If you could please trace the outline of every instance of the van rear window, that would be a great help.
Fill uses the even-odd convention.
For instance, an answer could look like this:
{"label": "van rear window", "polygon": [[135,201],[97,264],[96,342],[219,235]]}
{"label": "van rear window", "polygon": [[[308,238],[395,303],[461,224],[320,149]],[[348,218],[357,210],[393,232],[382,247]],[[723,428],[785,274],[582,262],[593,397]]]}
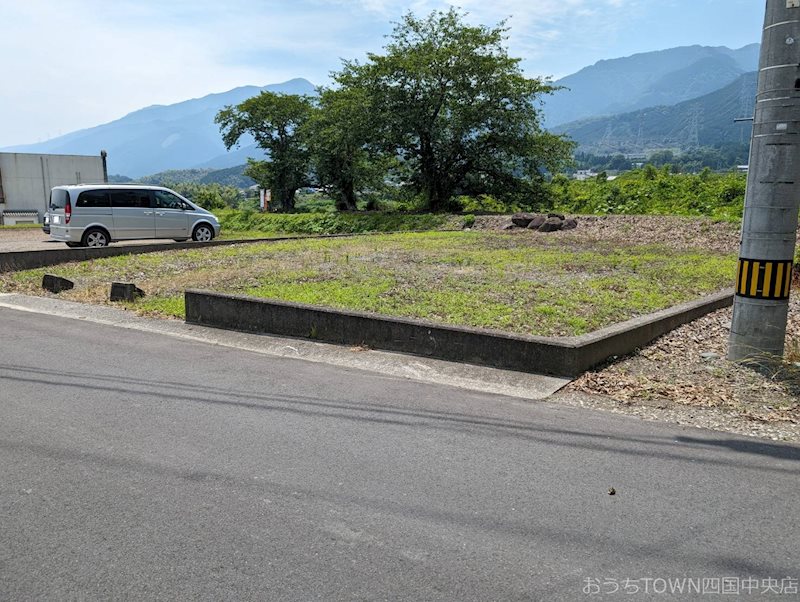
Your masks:
{"label": "van rear window", "polygon": [[78,207],[111,207],[108,191],[102,190],[93,190],[91,191],[85,191],[80,193],[76,205]]}
{"label": "van rear window", "polygon": [[49,205],[50,209],[56,209],[65,208],[67,204],[70,200],[69,192],[64,189],[60,189],[56,188],[51,190],[50,201]]}

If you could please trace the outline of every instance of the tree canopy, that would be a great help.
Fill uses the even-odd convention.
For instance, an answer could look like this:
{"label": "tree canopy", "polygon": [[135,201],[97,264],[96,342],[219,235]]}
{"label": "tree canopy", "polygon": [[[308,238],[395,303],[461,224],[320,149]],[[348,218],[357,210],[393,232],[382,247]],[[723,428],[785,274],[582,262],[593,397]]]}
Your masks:
{"label": "tree canopy", "polygon": [[271,189],[280,209],[292,210],[296,189],[313,183],[326,189],[336,199],[339,209],[355,209],[359,194],[379,189],[388,182],[411,191],[426,209],[445,210],[458,195],[492,195],[524,206],[537,205],[546,172],[557,173],[570,162],[573,144],[567,139],[541,129],[541,97],[556,89],[544,79],[525,77],[516,58],[510,57],[506,47],[507,29],[504,23],[491,27],[466,24],[464,13],[453,8],[418,18],[409,12],[397,23],[382,54],[368,54],[365,62],[345,61],[340,72],[333,74],[334,87],[320,90],[317,98],[284,96],[265,92],[217,114],[226,147],[231,148],[247,133],[270,155],[266,162],[251,161],[246,174]]}
{"label": "tree canopy", "polygon": [[565,138],[547,133],[541,127],[538,100],[555,89],[540,78],[526,78],[519,67],[520,59],[510,57],[505,45],[507,30],[503,23],[493,28],[467,25],[460,10],[452,8],[445,12],[436,11],[421,19],[409,13],[396,25],[383,54],[369,54],[366,63],[347,62],[334,79],[342,89],[358,90],[369,99],[372,141],[386,152],[400,157],[410,185],[422,196],[429,209],[442,209],[457,194],[491,194],[504,195],[534,194],[545,170],[556,172],[570,160],[572,145]]}
{"label": "tree canopy", "polygon": [[269,159],[264,161],[249,160],[245,174],[264,187],[272,190],[273,200],[280,209],[293,210],[296,190],[309,184],[308,122],[313,110],[313,102],[304,96],[278,94],[265,91],[258,96],[248,99],[234,107],[227,107],[218,113],[215,120],[220,126],[227,150],[238,144],[242,137],[249,133],[260,147],[269,153]]}

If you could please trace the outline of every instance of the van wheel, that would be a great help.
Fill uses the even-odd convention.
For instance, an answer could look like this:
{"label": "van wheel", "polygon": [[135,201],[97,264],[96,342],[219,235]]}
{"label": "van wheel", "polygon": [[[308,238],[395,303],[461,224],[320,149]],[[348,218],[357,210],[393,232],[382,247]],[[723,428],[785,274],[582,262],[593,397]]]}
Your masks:
{"label": "van wheel", "polygon": [[205,224],[201,224],[196,226],[193,232],[192,237],[193,241],[204,242],[208,242],[212,240],[214,235],[213,231],[210,226]]}
{"label": "van wheel", "polygon": [[109,245],[109,238],[107,233],[101,229],[97,228],[93,228],[84,233],[82,242],[83,246],[92,247],[104,247]]}

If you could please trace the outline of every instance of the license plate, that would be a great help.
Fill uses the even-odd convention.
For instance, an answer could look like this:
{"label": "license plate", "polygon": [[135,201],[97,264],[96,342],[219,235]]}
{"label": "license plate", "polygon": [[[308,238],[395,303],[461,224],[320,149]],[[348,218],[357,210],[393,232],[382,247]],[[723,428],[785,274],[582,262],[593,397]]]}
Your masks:
{"label": "license plate", "polygon": [[53,215],[51,218],[53,224],[59,224],[60,222],[60,216],[56,215]]}

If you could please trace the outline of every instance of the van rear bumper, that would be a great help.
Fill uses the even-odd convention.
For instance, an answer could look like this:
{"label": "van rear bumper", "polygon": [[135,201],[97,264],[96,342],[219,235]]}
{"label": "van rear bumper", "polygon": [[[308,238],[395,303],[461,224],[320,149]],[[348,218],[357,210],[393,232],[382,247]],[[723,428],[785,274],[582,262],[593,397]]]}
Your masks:
{"label": "van rear bumper", "polygon": [[78,242],[82,239],[84,228],[75,228],[67,226],[50,224],[50,238],[57,241],[64,242]]}

